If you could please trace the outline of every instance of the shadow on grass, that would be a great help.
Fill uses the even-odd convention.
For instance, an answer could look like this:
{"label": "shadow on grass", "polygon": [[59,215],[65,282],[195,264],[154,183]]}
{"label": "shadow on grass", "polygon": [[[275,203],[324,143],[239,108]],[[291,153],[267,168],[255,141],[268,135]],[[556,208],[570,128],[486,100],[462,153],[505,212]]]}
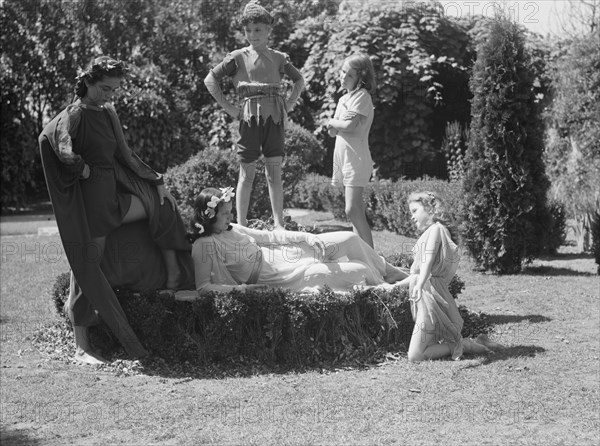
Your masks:
{"label": "shadow on grass", "polygon": [[492,314],[488,314],[487,316],[491,325],[497,325],[513,323],[517,323],[525,321],[532,323],[550,322],[552,319],[545,316],[539,315],[508,315]]}
{"label": "shadow on grass", "polygon": [[546,352],[545,348],[533,345],[517,345],[515,346],[507,347],[503,349],[495,351],[493,354],[487,354],[486,358],[483,362],[484,365],[494,362],[498,361],[502,361],[510,358],[527,357],[534,357],[538,354]]}
{"label": "shadow on grass", "polygon": [[42,443],[38,440],[33,438],[28,437],[28,431],[24,429],[8,430],[3,425],[0,429],[0,443],[3,445],[23,445],[32,446],[37,445]]}
{"label": "shadow on grass", "polygon": [[556,253],[558,254],[540,256],[539,259],[545,261],[560,261],[581,260],[593,260],[594,258],[593,254],[583,253]]}
{"label": "shadow on grass", "polygon": [[546,266],[531,266],[525,268],[521,273],[521,275],[546,276],[583,276],[587,277],[596,276],[596,274],[590,272],[586,272],[574,270],[569,268]]}
{"label": "shadow on grass", "polygon": [[154,356],[149,358],[145,358],[140,361],[143,367],[142,374],[148,376],[155,376],[163,378],[180,379],[181,383],[198,379],[208,379],[245,378],[264,375],[302,374],[309,372],[325,373],[338,371],[342,369],[347,370],[356,370],[367,369],[372,364],[340,363],[335,366],[329,364],[321,366],[298,366],[263,363],[258,361],[243,362],[238,358],[230,362],[203,364],[183,364],[179,362],[169,362]]}

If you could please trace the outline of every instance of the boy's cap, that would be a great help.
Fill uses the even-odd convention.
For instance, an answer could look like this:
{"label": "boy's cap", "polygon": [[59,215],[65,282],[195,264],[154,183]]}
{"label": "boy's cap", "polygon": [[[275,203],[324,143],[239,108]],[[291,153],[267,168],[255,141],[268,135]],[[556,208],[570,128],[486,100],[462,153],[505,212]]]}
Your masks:
{"label": "boy's cap", "polygon": [[264,21],[268,24],[273,24],[274,20],[273,16],[263,7],[255,0],[251,0],[245,7],[242,14],[242,21],[253,22],[259,21]]}

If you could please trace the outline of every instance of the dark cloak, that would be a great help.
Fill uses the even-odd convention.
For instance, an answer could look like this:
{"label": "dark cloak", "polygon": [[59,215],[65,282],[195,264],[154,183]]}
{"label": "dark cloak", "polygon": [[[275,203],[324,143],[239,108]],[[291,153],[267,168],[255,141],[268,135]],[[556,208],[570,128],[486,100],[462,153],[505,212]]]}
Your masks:
{"label": "dark cloak", "polygon": [[73,104],[63,111],[46,126],[39,138],[40,149],[43,168],[62,243],[76,283],[72,283],[71,296],[68,303],[73,311],[79,315],[75,325],[88,326],[98,322],[98,316],[103,320],[119,340],[129,355],[135,357],[143,356],[147,353],[132,329],[112,288],[124,288],[136,291],[158,289],[164,286],[167,276],[161,249],[175,249],[181,272],[181,289],[193,288],[193,268],[190,253],[191,247],[185,238],[185,227],[179,214],[167,201],[161,206],[155,185],[162,183],[161,176],[146,165],[127,146],[114,108],[107,106],[119,145],[115,157],[114,168],[118,186],[124,192],[140,197],[149,219],[122,225],[107,236],[105,251],[101,260],[92,244],[79,179],[82,167],[81,163],[65,163],[57,143],[57,134],[78,104]]}

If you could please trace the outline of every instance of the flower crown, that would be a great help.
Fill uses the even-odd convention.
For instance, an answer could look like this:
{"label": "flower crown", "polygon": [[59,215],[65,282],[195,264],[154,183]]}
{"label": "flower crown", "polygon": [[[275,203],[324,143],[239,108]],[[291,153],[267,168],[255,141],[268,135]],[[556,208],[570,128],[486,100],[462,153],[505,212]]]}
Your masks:
{"label": "flower crown", "polygon": [[97,72],[107,72],[116,68],[117,68],[125,72],[126,68],[125,67],[124,62],[107,57],[101,60],[94,62],[88,70],[79,70],[79,71],[76,77],[77,80],[81,79],[87,76]]}
{"label": "flower crown", "polygon": [[[231,186],[226,188],[219,188],[222,193],[221,198],[215,195],[211,196],[210,200],[207,204],[207,209],[201,213],[202,217],[206,217],[208,219],[214,218],[216,215],[216,208],[220,202],[229,202],[235,195]],[[197,234],[202,234],[206,231],[204,227],[201,223],[197,222],[194,225],[196,229]]]}

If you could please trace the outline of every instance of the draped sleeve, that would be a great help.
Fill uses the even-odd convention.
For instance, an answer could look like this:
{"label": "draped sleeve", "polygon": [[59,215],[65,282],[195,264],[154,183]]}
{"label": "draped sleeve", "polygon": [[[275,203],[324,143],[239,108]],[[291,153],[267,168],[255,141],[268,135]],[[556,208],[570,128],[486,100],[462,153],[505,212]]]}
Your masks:
{"label": "draped sleeve", "polygon": [[85,163],[82,157],[74,152],[72,141],[75,137],[81,121],[82,110],[77,104],[72,104],[59,113],[47,126],[44,133],[49,143],[58,159],[63,165],[63,170],[69,173],[73,180],[77,180],[83,171]]}
{"label": "draped sleeve", "polygon": [[213,236],[198,238],[194,243],[192,249],[192,256],[195,274],[195,289],[201,292],[216,291],[224,291],[226,286],[232,286],[239,285],[232,276],[228,270],[221,257],[217,252],[217,247]]}

